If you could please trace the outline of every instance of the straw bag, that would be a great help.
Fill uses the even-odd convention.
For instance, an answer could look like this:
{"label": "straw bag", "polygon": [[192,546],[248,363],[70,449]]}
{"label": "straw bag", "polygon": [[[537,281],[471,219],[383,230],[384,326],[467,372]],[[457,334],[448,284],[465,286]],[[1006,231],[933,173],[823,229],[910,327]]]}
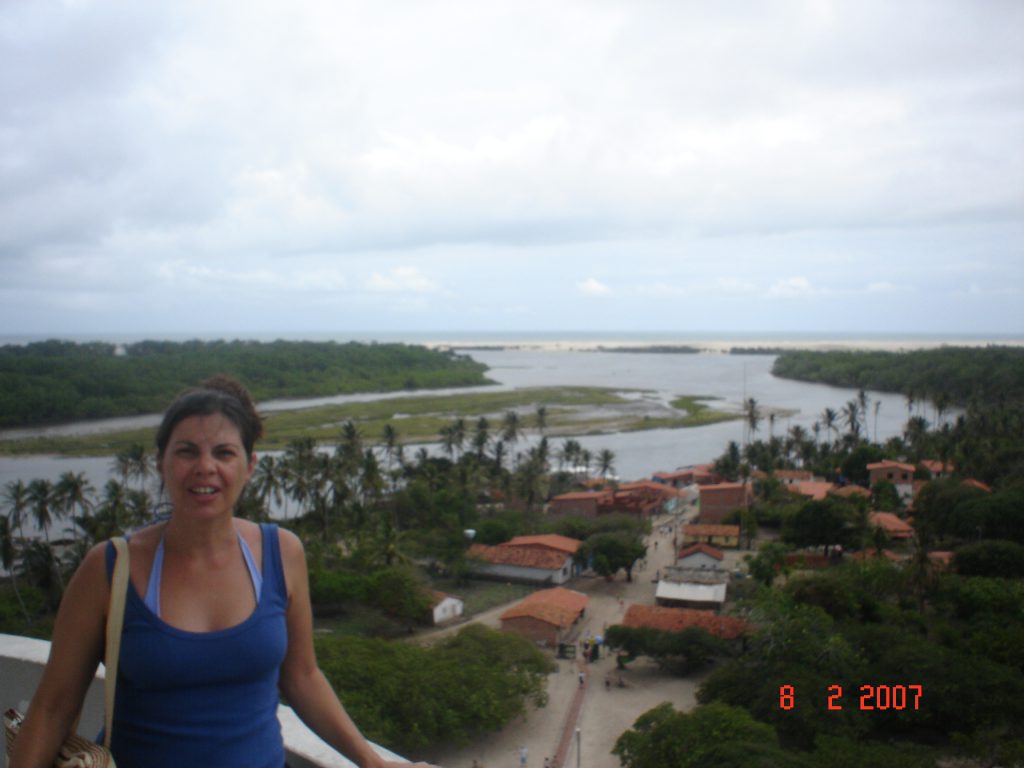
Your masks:
{"label": "straw bag", "polygon": [[[65,739],[53,764],[54,768],[116,768],[114,760],[109,750],[111,735],[118,663],[127,587],[129,580],[129,568],[127,542],[123,537],[116,537],[113,541],[117,554],[112,583],[106,630],[106,651],[105,655],[106,671],[104,687],[105,699],[105,723],[104,742],[103,746],[72,733]],[[22,713],[10,708],[4,715],[4,724],[7,754],[9,759],[23,719]]]}

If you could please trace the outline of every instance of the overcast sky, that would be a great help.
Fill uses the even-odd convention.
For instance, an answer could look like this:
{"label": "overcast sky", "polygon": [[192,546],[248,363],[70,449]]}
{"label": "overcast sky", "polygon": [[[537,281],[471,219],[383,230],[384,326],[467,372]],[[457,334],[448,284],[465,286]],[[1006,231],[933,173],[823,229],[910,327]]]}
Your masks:
{"label": "overcast sky", "polygon": [[1021,334],[1024,328],[1024,4],[1019,0],[694,1],[678,0],[424,0],[243,2],[207,0],[0,0],[0,334],[363,334],[374,331],[592,331]]}

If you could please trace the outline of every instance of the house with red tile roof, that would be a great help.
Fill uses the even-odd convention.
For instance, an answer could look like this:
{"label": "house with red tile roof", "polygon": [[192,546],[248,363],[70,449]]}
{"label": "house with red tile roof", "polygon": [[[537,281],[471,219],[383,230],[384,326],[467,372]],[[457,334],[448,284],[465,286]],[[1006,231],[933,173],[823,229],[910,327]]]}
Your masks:
{"label": "house with red tile roof", "polygon": [[667,485],[650,481],[641,481],[593,492],[580,492],[568,493],[553,497],[549,502],[548,513],[552,517],[571,515],[592,518],[603,515],[617,513],[628,514],[647,519],[662,514],[675,512],[686,499],[686,494]]}
{"label": "house with red tile roof", "polygon": [[719,549],[703,542],[699,542],[684,547],[678,554],[676,565],[683,568],[720,568],[724,559],[724,553]]}
{"label": "house with red tile roof", "polygon": [[563,588],[557,587],[536,592],[530,595],[504,612],[500,618],[502,630],[517,633],[539,643],[554,646],[567,637],[584,614],[590,598],[581,593]]}
{"label": "house with red tile roof", "polygon": [[967,478],[962,481],[963,484],[973,487],[988,493],[992,493],[992,488],[988,485],[981,481],[973,478]]}
{"label": "house with red tile roof", "polygon": [[512,547],[536,547],[565,553],[573,556],[582,545],[581,541],[560,535],[554,534],[545,534],[543,535],[531,535],[517,536],[501,545]]}
{"label": "house with red tile roof", "polygon": [[884,460],[880,462],[866,464],[869,475],[869,483],[872,487],[880,481],[887,481],[893,484],[904,502],[909,502],[914,497],[914,481],[915,465],[889,460]]}
{"label": "house with red tile roof", "polygon": [[610,498],[612,490],[602,490],[600,491],[592,491],[576,492],[561,494],[552,498],[549,503],[548,512],[549,516],[577,516],[587,518],[597,518],[599,505],[603,499]]}
{"label": "house with red tile roof", "polygon": [[683,526],[683,544],[704,543],[722,547],[730,547],[734,548],[739,546],[740,527],[736,525],[719,525],[692,524]]}
{"label": "house with red tile roof", "polygon": [[692,627],[700,628],[721,639],[733,640],[751,632],[751,626],[744,620],[739,618],[719,615],[705,610],[634,604],[629,606],[622,621],[622,625],[631,628],[647,628],[670,632],[680,632]]}
{"label": "house with red tile roof", "polygon": [[870,524],[883,530],[890,539],[909,539],[913,537],[914,531],[911,525],[894,514],[887,512],[869,512],[869,519]]}
{"label": "house with red tile roof", "polygon": [[924,459],[919,463],[930,472],[932,479],[939,479],[949,477],[952,473],[954,468],[952,463],[931,459]]}
{"label": "house with red tile roof", "polygon": [[700,487],[700,506],[699,523],[712,525],[721,523],[726,516],[739,509],[747,509],[752,502],[753,498],[752,489],[750,483],[721,483],[713,485],[705,485]]}
{"label": "house with red tile roof", "polygon": [[776,480],[786,486],[791,486],[806,482],[810,482],[815,479],[812,472],[805,470],[798,470],[780,469],[775,470],[773,474]]}
{"label": "house with red tile roof", "polygon": [[787,490],[811,500],[824,500],[828,494],[837,489],[834,483],[822,481],[801,481],[786,486]]}
{"label": "house with red tile roof", "polygon": [[854,561],[863,562],[881,558],[893,563],[900,563],[905,561],[908,557],[887,549],[883,549],[880,554],[876,549],[860,550],[849,555],[850,559]]}
{"label": "house with red tile roof", "polygon": [[854,483],[849,485],[833,487],[828,493],[829,495],[847,499],[854,498],[861,498],[870,499],[872,493],[867,489]]}
{"label": "house with red tile roof", "polygon": [[473,563],[474,572],[480,575],[512,581],[540,584],[563,584],[577,574],[578,570],[572,559],[582,542],[558,535],[516,537],[508,542],[493,546],[474,544],[469,548],[467,555]]}

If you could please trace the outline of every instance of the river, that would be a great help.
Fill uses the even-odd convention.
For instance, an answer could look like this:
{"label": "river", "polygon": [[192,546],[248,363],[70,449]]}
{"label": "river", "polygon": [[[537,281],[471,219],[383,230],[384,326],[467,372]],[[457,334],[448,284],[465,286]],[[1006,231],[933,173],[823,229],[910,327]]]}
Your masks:
{"label": "river", "polygon": [[[488,376],[504,388],[569,385],[583,385],[646,390],[644,397],[666,404],[677,395],[710,395],[718,398],[712,406],[737,413],[746,397],[754,397],[763,411],[774,410],[792,415],[778,416],[773,430],[779,436],[798,423],[810,432],[825,408],[839,409],[858,394],[852,390],[786,380],[770,375],[774,356],[765,355],[622,353],[541,348],[513,349],[475,349],[465,352],[489,367]],[[654,430],[578,437],[580,444],[595,455],[605,447],[615,453],[615,473],[624,480],[647,478],[655,472],[713,460],[724,451],[729,441],[743,442],[744,428],[741,420],[695,428]],[[0,459],[0,487],[17,478],[27,482],[38,477],[55,481],[64,471],[83,472],[99,490],[111,476],[112,458],[60,458],[45,455]],[[907,418],[906,402],[902,395],[869,392],[869,431],[872,439],[899,435]],[[366,395],[266,404],[270,409],[307,406],[327,401],[338,402],[400,396],[396,395]],[[89,431],[127,423],[121,421],[68,425],[60,431]],[[129,424],[154,424],[158,417],[151,416],[130,420]],[[757,436],[767,439],[770,427],[765,418]],[[519,442],[516,450],[524,450],[536,437]],[[552,436],[555,450],[562,440]]]}

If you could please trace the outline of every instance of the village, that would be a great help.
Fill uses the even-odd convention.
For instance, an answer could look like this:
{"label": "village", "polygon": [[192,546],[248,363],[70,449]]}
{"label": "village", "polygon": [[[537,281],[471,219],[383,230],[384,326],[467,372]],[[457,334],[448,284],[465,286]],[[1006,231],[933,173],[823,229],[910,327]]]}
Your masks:
{"label": "village", "polygon": [[[754,470],[745,482],[724,482],[710,463],[654,474],[650,480],[616,484],[597,479],[586,481],[589,488],[552,497],[545,515],[592,518],[615,513],[632,514],[650,523],[651,532],[645,539],[647,553],[629,576],[600,577],[574,558],[582,542],[556,534],[518,536],[498,545],[473,544],[470,549],[478,576],[536,585],[539,589],[518,602],[472,619],[528,638],[558,658],[558,673],[550,676],[547,707],[528,714],[483,743],[434,756],[447,768],[494,768],[510,766],[618,768],[618,758],[610,752],[617,738],[643,713],[666,700],[682,711],[696,706],[696,692],[703,674],[681,677],[668,674],[647,658],[630,658],[603,646],[604,633],[613,625],[676,632],[697,627],[728,643],[740,643],[753,630],[732,596],[751,581],[747,560],[761,543],[778,538],[778,531],[762,529],[750,538],[740,524],[729,522],[751,506],[767,474]],[[811,548],[786,554],[787,570],[820,569],[845,557],[857,560],[879,557],[895,562],[909,560],[913,527],[902,517],[890,511],[869,510],[868,518],[881,546],[849,552]],[[870,489],[854,484],[839,485],[802,470],[775,470],[772,477],[797,499],[820,500],[832,496],[872,498]],[[871,487],[883,481],[892,485],[903,501],[910,503],[924,481],[915,479],[915,465],[887,460],[867,465]],[[461,627],[459,598],[436,594],[435,622],[449,628],[436,631],[439,636]],[[921,462],[934,478],[947,477],[951,468],[939,461]],[[929,552],[929,559],[938,567],[947,567],[952,557],[951,552]],[[984,491],[986,485],[971,479],[963,481]]]}

